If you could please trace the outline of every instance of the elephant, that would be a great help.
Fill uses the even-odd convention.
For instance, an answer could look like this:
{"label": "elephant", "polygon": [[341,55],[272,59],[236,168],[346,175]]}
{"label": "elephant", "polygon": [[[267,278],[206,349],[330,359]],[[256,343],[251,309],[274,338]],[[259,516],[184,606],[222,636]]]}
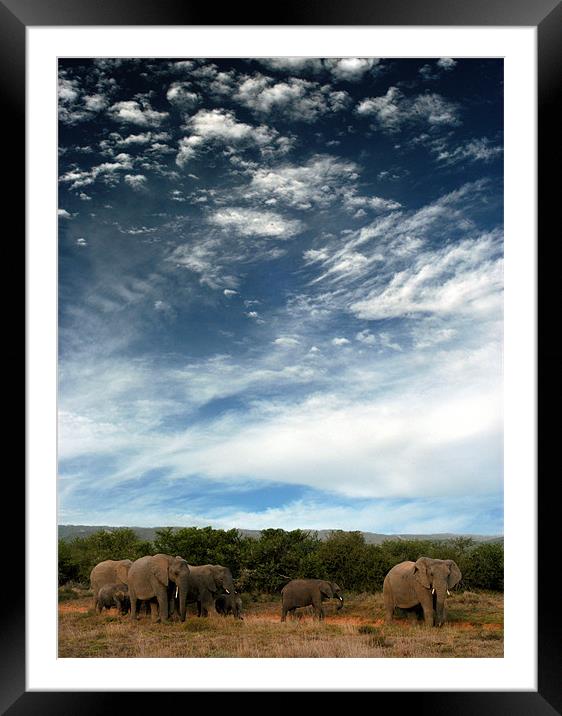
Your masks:
{"label": "elephant", "polygon": [[100,588],[97,597],[96,613],[100,614],[104,608],[109,609],[114,605],[123,616],[130,610],[130,602],[127,585],[123,583],[113,583],[107,584]]}
{"label": "elephant", "polygon": [[421,557],[416,562],[410,561],[404,561],[394,566],[387,574],[383,583],[383,597],[385,608],[385,617],[387,622],[392,621],[395,607],[412,610],[422,608],[426,626],[442,626],[445,621],[445,602],[450,589],[456,586],[462,577],[460,570],[456,563],[450,559],[445,560]]}
{"label": "elephant", "polygon": [[317,579],[295,579],[286,584],[281,591],[282,597],[282,611],[281,622],[286,621],[286,616],[288,612],[294,613],[296,608],[309,606],[313,607],[314,614],[321,620],[324,619],[324,611],[322,607],[322,602],[327,599],[335,598],[339,600],[337,608],[339,611],[343,606],[343,601],[342,590],[336,583],[325,580]]}
{"label": "elephant", "polygon": [[188,583],[187,603],[197,603],[198,616],[207,617],[210,610],[214,610],[215,598],[221,594],[232,595],[236,592],[231,572],[228,568],[221,565],[214,565],[208,564],[199,566],[189,565],[190,573]]}
{"label": "elephant", "polygon": [[104,586],[108,584],[122,583],[126,585],[128,582],[128,572],[133,562],[129,559],[124,559],[120,560],[106,560],[99,563],[90,571],[90,583],[93,594],[93,607],[97,612],[97,601],[99,590]]}
{"label": "elephant", "polygon": [[215,600],[215,608],[218,613],[225,616],[231,614],[236,618],[242,620],[243,618],[241,614],[242,610],[242,600],[238,594],[224,594],[218,596]]}
{"label": "elephant", "polygon": [[129,569],[128,580],[129,594],[131,605],[131,620],[138,619],[137,610],[137,600],[150,600],[153,621],[168,622],[173,606],[178,602],[181,621],[185,621],[188,586],[190,571],[188,564],[184,559],[178,556],[175,557],[160,553],[152,556],[146,556],[136,560]]}

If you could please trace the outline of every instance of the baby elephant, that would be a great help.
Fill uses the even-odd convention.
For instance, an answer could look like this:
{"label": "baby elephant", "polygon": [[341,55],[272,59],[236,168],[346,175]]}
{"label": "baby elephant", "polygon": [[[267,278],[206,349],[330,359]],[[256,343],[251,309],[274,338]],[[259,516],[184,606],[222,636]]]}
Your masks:
{"label": "baby elephant", "polygon": [[112,583],[102,586],[98,593],[96,601],[96,613],[100,614],[104,608],[109,609],[115,606],[123,616],[130,610],[130,602],[127,585],[123,583]]}
{"label": "baby elephant", "polygon": [[218,613],[224,616],[231,614],[236,618],[243,619],[241,615],[242,607],[242,600],[238,594],[234,593],[235,594],[224,594],[217,597],[215,601],[215,608]]}
{"label": "baby elephant", "polygon": [[312,606],[315,614],[321,621],[324,617],[324,611],[322,607],[323,600],[334,598],[338,600],[338,609],[343,608],[343,598],[340,587],[336,583],[318,579],[297,579],[289,582],[282,590],[282,614],[281,621],[284,622],[288,612],[294,613],[297,608],[301,607]]}

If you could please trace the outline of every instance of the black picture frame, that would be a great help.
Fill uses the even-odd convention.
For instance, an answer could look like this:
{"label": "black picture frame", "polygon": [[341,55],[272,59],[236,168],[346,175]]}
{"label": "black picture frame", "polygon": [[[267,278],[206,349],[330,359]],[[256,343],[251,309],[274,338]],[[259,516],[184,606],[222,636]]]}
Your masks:
{"label": "black picture frame", "polygon": [[[558,264],[553,245],[559,243],[559,221],[553,221],[559,193],[558,135],[560,123],[560,87],[562,7],[556,0],[421,0],[358,0],[311,2],[288,0],[268,16],[252,4],[223,6],[219,11],[210,5],[173,0],[0,0],[0,86],[2,91],[4,135],[11,138],[7,149],[11,180],[5,188],[5,206],[25,217],[25,112],[26,28],[32,26],[138,25],[159,26],[184,25],[266,25],[493,26],[531,26],[537,29],[538,61],[538,235],[539,239],[538,270],[541,277],[537,307],[546,317],[550,308],[557,305],[558,282],[548,270],[555,271]],[[538,320],[538,364],[537,389],[539,416],[537,428],[539,454],[537,471],[538,515],[538,690],[534,692],[505,691],[491,692],[378,692],[373,695],[373,706],[380,709],[387,698],[407,709],[412,707],[436,714],[520,715],[562,713],[562,696],[560,686],[560,654],[561,634],[558,610],[561,595],[554,593],[549,581],[559,537],[556,521],[559,510],[555,494],[557,471],[549,466],[552,449],[558,443],[555,397],[560,395],[560,349],[555,349],[548,319]],[[127,706],[131,693],[26,691],[25,606],[20,599],[15,607],[1,610],[0,709],[12,716],[23,714],[84,714],[113,713]],[[25,540],[25,481],[12,479],[20,514],[10,533],[21,547]],[[146,703],[157,697],[163,709],[178,693],[143,693],[138,695]],[[534,589],[535,574],[522,573],[522,589]],[[280,709],[292,693],[280,693],[275,705]]]}

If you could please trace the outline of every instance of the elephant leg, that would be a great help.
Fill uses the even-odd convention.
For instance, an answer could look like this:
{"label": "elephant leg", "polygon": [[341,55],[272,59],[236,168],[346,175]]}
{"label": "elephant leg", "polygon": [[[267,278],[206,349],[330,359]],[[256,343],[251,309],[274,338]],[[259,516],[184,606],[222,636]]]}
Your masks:
{"label": "elephant leg", "polygon": [[150,611],[151,617],[151,621],[153,622],[157,622],[159,617],[158,610],[158,605],[156,602],[152,601],[148,603],[148,604]]}
{"label": "elephant leg", "polygon": [[176,586],[172,581],[168,588],[168,597],[169,605],[168,614],[170,619],[174,618],[176,614],[179,619],[178,599],[177,601],[175,594],[176,590]]}
{"label": "elephant leg", "polygon": [[140,617],[137,612],[137,598],[135,592],[129,587],[129,595],[131,606],[131,611],[130,616],[131,620],[138,620]]}
{"label": "elephant leg", "polygon": [[168,623],[168,609],[169,607],[168,602],[168,598],[167,589],[163,586],[158,592],[157,596],[159,611],[160,612],[159,617],[160,622],[164,623]]}
{"label": "elephant leg", "polygon": [[98,600],[96,598],[95,605],[95,611],[97,615],[101,614],[102,608]]}
{"label": "elephant leg", "polygon": [[284,604],[283,603],[282,608],[281,622],[285,622],[287,613],[289,611],[286,605]]}
{"label": "elephant leg", "polygon": [[200,605],[200,616],[204,617],[208,617],[210,611],[212,611],[214,602],[213,596],[209,593],[202,595]]}
{"label": "elephant leg", "polygon": [[422,605],[424,620],[426,626],[434,626],[435,616],[433,608],[433,603],[432,599],[428,599],[423,601]]}
{"label": "elephant leg", "polygon": [[315,616],[320,620],[324,620],[324,612],[322,606],[321,600],[314,599],[313,604],[312,604]]}

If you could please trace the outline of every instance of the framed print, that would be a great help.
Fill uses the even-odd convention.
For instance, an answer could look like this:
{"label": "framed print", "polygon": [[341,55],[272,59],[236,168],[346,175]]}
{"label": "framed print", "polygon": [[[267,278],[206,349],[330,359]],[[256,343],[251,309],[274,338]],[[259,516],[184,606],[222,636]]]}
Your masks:
{"label": "framed print", "polygon": [[[463,712],[552,713],[561,705],[556,670],[558,644],[546,585],[552,548],[552,486],[537,468],[537,233],[555,201],[542,173],[554,162],[550,148],[558,75],[560,6],[552,2],[528,8],[431,3],[284,9],[282,22],[268,25],[230,9],[217,24],[201,9],[125,2],[112,6],[2,2],[6,90],[13,116],[26,117],[27,434],[25,506],[26,602],[5,617],[3,696],[8,713],[99,711],[122,692],[367,691]],[[161,527],[142,544],[136,539],[126,583],[133,617],[143,600],[157,622],[92,613],[104,607],[91,568],[96,562],[125,556],[96,547],[96,561],[66,562],[65,579],[91,580],[92,590],[67,619],[56,584],[57,539],[61,523],[118,527]],[[446,622],[445,595],[469,615],[488,584],[469,559],[457,566],[475,533],[505,537],[505,602],[490,595],[476,634]],[[363,547],[371,527],[402,540],[394,562],[429,575],[416,603],[401,599],[384,547]],[[215,591],[205,583],[190,600],[180,570],[195,584],[193,563],[229,564],[233,572]],[[417,609],[427,626],[409,625],[428,637],[420,650],[391,628],[396,609]],[[258,529],[211,551],[193,547],[210,523],[219,530]],[[424,558],[405,548],[411,535],[456,534],[455,550],[426,538]],[[317,530],[292,562],[293,543],[264,544],[283,538],[284,531]],[[319,596],[300,597],[314,574],[329,584]],[[370,554],[370,577],[345,566]],[[204,616],[207,608],[233,613],[199,620],[188,604]],[[293,613],[309,606],[324,625]],[[296,647],[301,629],[313,630],[302,652]],[[547,307],[555,300],[548,281],[541,298]],[[536,130],[541,161],[536,202]],[[437,572],[446,562],[447,576],[441,591]],[[150,631],[157,648],[135,636]],[[321,605],[330,596],[344,609]],[[464,576],[462,599],[454,588]]]}

